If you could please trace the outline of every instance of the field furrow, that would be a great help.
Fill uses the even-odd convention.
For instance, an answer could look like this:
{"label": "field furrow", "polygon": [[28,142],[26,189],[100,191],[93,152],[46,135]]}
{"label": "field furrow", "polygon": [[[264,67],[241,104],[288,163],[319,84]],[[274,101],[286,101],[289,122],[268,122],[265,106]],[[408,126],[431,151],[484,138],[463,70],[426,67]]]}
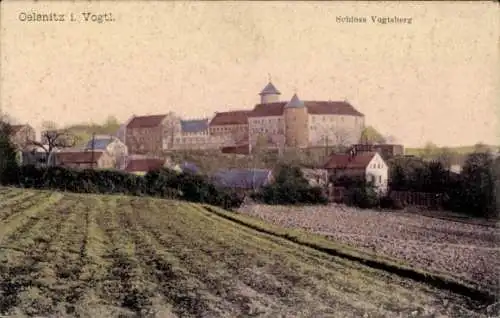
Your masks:
{"label": "field furrow", "polygon": [[[21,189],[0,188],[0,196],[7,198],[0,206],[0,315],[60,317],[205,317],[285,317],[289,318],[330,317],[348,318],[403,317],[486,317],[485,313],[472,305],[472,301],[458,293],[447,291],[395,275],[387,270],[376,269],[299,244],[278,233],[284,229],[269,225],[269,231],[261,231],[250,223],[238,222],[233,213],[178,201],[136,197],[61,193]],[[351,238],[363,235],[353,230]],[[490,240],[492,234],[487,232],[482,236]],[[414,228],[407,231],[418,236]]]}
{"label": "field furrow", "polygon": [[1,298],[0,313],[9,313],[14,308],[28,314],[37,315],[49,314],[53,312],[52,301],[53,295],[57,294],[55,287],[55,275],[52,268],[54,265],[49,250],[57,241],[64,240],[66,233],[64,229],[70,226],[71,219],[66,218],[69,208],[74,205],[74,201],[62,199],[59,205],[49,212],[46,218],[22,232],[16,232],[6,240],[10,245],[14,244],[24,251],[18,254],[18,250],[9,249],[1,256],[8,261],[2,263],[0,283],[3,291],[8,290]]}

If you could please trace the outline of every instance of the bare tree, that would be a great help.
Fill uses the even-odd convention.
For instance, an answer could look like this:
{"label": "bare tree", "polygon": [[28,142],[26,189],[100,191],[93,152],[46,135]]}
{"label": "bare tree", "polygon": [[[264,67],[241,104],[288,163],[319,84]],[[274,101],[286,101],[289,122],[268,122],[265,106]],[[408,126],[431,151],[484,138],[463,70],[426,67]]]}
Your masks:
{"label": "bare tree", "polygon": [[78,141],[75,135],[65,129],[57,129],[57,125],[52,122],[44,122],[42,125],[41,141],[33,140],[28,140],[28,145],[38,148],[46,152],[47,160],[51,153],[56,149],[67,148],[74,147]]}
{"label": "bare tree", "polygon": [[342,151],[346,149],[350,146],[350,143],[349,132],[344,129],[340,128],[341,129],[336,129],[334,133],[335,140],[334,145],[335,143],[336,148]]}
{"label": "bare tree", "polygon": [[163,146],[165,146],[165,150],[170,150],[174,149],[175,145],[175,136],[178,131],[178,127],[180,122],[180,118],[178,118],[174,112],[170,112],[167,114],[167,118],[163,125],[162,140],[163,138]]}

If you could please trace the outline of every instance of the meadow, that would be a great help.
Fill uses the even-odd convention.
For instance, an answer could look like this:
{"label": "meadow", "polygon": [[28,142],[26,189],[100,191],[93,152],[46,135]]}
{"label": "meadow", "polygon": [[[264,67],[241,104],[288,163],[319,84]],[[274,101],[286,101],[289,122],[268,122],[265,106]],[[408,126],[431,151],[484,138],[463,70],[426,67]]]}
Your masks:
{"label": "meadow", "polygon": [[250,217],[208,206],[170,200],[114,195],[94,195],[6,188],[0,188],[0,315],[60,317],[346,317],[486,317],[478,303],[461,294],[403,277],[306,246],[282,235],[285,230]]}

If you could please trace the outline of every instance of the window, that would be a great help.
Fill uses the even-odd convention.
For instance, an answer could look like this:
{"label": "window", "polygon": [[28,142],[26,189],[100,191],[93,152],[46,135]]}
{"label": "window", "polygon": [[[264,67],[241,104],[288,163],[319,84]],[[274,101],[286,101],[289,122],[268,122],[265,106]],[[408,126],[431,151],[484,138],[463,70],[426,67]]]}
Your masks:
{"label": "window", "polygon": [[378,176],[378,179],[379,185],[382,181],[381,176]]}

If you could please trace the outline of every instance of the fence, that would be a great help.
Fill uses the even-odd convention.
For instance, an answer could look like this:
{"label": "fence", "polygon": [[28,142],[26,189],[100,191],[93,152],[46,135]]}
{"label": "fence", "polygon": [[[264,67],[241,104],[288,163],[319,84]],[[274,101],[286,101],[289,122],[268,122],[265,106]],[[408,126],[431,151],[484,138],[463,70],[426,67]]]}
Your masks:
{"label": "fence", "polygon": [[439,193],[412,192],[410,191],[391,191],[389,195],[392,199],[397,199],[405,205],[420,207],[438,207],[442,205],[443,201],[443,194]]}

